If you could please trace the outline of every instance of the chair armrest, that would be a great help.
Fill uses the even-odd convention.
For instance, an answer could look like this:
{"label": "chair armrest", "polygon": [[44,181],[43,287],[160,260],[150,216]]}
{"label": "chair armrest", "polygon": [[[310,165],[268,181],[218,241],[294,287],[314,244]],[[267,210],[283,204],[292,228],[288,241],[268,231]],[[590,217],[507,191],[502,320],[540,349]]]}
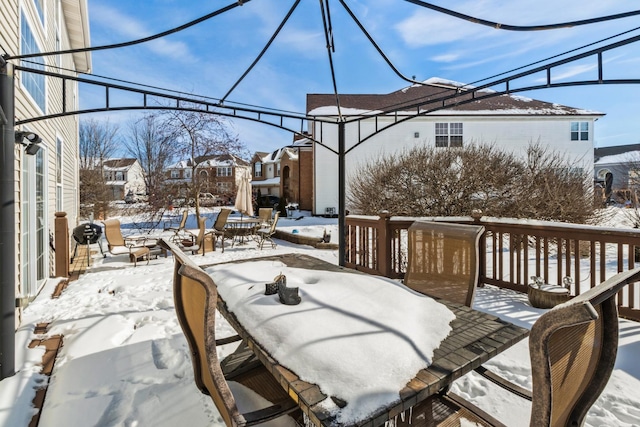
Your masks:
{"label": "chair armrest", "polygon": [[217,339],[216,340],[216,346],[224,345],[235,342],[239,341],[242,339],[239,335],[235,335],[233,336]]}
{"label": "chair armrest", "polygon": [[246,421],[246,426],[251,426],[263,423],[294,411],[298,409],[298,405],[291,399],[288,399],[274,404],[266,408],[242,414]]}
{"label": "chair armrest", "polygon": [[489,370],[482,366],[480,366],[474,370],[474,371],[488,380],[508,391],[530,401],[532,400],[532,392],[508,380]]}

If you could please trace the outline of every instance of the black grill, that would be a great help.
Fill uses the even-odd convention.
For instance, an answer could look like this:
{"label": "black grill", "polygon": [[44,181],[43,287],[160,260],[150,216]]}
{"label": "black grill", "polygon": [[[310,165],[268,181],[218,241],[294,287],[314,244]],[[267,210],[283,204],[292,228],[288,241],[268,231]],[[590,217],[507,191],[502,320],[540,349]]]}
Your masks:
{"label": "black grill", "polygon": [[96,224],[85,223],[74,228],[72,234],[75,241],[79,244],[84,244],[84,245],[97,243],[100,239],[102,234],[102,227]]}

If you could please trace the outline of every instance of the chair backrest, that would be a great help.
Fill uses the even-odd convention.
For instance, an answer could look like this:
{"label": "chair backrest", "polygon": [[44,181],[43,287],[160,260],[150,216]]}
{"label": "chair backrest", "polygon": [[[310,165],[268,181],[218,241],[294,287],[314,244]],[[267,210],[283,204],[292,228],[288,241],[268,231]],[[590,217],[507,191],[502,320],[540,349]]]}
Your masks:
{"label": "chair backrest", "polygon": [[471,307],[474,297],[479,275],[479,241],[484,231],[484,226],[426,221],[416,221],[408,228],[408,264],[403,283],[410,288],[424,294],[463,304]]}
{"label": "chair backrest", "polygon": [[211,277],[198,266],[183,252],[174,243],[161,239],[159,244],[172,252],[175,262],[173,280],[173,291],[176,314],[189,346],[193,365],[195,383],[201,392],[210,396],[224,420],[227,426],[244,425],[244,418],[238,411],[235,400],[222,371],[216,349],[215,326],[217,295],[217,288]]}
{"label": "chair backrest", "polygon": [[218,214],[214,223],[214,224],[213,228],[217,231],[223,231],[228,218],[231,212],[231,209],[229,209],[223,208]]}
{"label": "chair backrest", "polygon": [[270,224],[272,219],[273,208],[259,208],[259,220],[262,225]]}
{"label": "chair backrest", "polygon": [[184,230],[185,228],[188,216],[188,211],[189,210],[185,209],[182,214],[182,218],[179,224],[178,229],[179,230]]}
{"label": "chair backrest", "polygon": [[530,426],[580,426],[590,408],[599,396],[609,380],[616,358],[618,343],[618,313],[615,295],[627,284],[640,281],[640,268],[620,273],[582,294],[544,313],[532,326],[529,342],[532,371],[533,391],[531,418]]}
{"label": "chair backrest", "polygon": [[120,221],[116,219],[108,219],[103,221],[105,228],[105,238],[106,238],[109,250],[110,250],[114,247],[125,246],[125,241],[122,235],[120,227]]}
{"label": "chair backrest", "polygon": [[270,236],[274,234],[276,230],[277,225],[279,218],[280,213],[281,212],[277,211],[274,216],[273,220],[270,225],[269,232],[269,234]]}
{"label": "chair backrest", "polygon": [[195,244],[202,247],[203,242],[205,233],[206,226],[206,222],[207,218],[205,217],[199,217],[198,219],[199,231],[197,236],[196,237]]}

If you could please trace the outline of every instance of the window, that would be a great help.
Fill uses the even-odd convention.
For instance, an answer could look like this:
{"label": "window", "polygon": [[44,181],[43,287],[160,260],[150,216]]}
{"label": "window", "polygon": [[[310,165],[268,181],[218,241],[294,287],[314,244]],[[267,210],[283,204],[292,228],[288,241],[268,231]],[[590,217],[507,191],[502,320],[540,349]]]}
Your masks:
{"label": "window", "polygon": [[124,172],[122,171],[117,171],[115,174],[115,181],[126,181],[126,177]]}
{"label": "window", "polygon": [[463,123],[435,123],[435,137],[436,147],[463,147]]}
{"label": "window", "polygon": [[589,122],[571,122],[571,141],[589,141]]}
{"label": "window", "polygon": [[254,166],[254,176],[257,177],[262,177],[262,163],[260,162],[256,162]]}
{"label": "window", "polygon": [[[45,79],[44,75],[35,74],[29,72],[21,71],[21,81],[23,86],[43,113],[45,111]],[[20,44],[21,54],[28,54],[41,52],[37,44],[33,33],[23,12],[21,12],[21,35]],[[28,58],[29,62],[21,61],[22,66],[40,70],[44,70],[44,59],[41,57]]]}
{"label": "window", "polygon": [[224,166],[226,167],[217,167],[217,176],[220,177],[228,177],[232,176],[232,167],[228,166]]}
{"label": "window", "polygon": [[63,144],[61,139],[57,137],[56,142],[56,211],[59,212],[63,211],[63,183],[62,178],[63,174],[62,167],[63,166],[62,157]]}
{"label": "window", "polygon": [[184,172],[184,178],[187,179],[191,179],[192,175],[192,170],[190,169],[185,169]]}
{"label": "window", "polygon": [[230,182],[217,182],[216,184],[217,192],[218,194],[222,194],[230,192],[232,189],[232,183]]}
{"label": "window", "polygon": [[44,0],[34,0],[34,3],[39,17],[42,24],[43,26],[44,24]]}
{"label": "window", "polygon": [[180,178],[180,171],[175,169],[171,170],[171,177],[172,179],[176,179]]}
{"label": "window", "polygon": [[281,171],[281,167],[280,163],[277,163],[276,168],[276,175],[274,176],[280,176]]}

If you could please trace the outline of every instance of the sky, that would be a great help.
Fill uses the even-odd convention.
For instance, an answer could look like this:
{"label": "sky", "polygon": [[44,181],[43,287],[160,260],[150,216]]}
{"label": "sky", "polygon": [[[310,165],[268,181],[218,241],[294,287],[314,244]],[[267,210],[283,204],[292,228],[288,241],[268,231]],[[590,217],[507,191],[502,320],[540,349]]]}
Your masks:
{"label": "sky", "polygon": [[[45,379],[40,372],[43,346],[29,348],[35,325],[41,322],[50,322],[47,336],[62,334],[64,340],[51,377],[39,426],[159,426],[225,426],[209,396],[201,394],[195,385],[188,346],[175,314],[172,290],[173,257],[155,259],[133,268],[126,255],[102,257],[94,244],[95,254],[88,272],[68,286],[58,299],[49,298],[58,281],[52,279],[26,309],[16,336],[16,375],[0,380],[0,426],[27,427],[33,413],[32,398]],[[236,278],[242,276],[261,285],[279,273],[287,275],[287,287],[299,286],[303,301],[297,306],[290,306],[290,311],[312,309],[319,287],[345,286],[342,295],[352,311],[363,311],[362,301],[354,301],[350,291],[364,284],[332,274],[288,268],[277,264],[253,263],[252,268],[229,262],[258,256],[291,253],[307,254],[337,265],[337,250],[322,250],[278,240],[278,247],[258,250],[254,241],[191,258],[215,278],[229,304],[239,300],[240,293],[233,291]],[[640,344],[638,323],[621,319],[619,349],[611,380],[587,415],[585,426],[637,427],[640,419],[640,369],[637,360]],[[455,381],[452,390],[495,416],[510,427],[529,426],[530,403],[506,392],[473,372]],[[477,289],[473,307],[529,329],[545,310],[532,307],[524,294],[488,286]],[[384,365],[399,368],[387,373],[389,381],[403,376],[404,358],[395,353],[402,348],[391,334],[361,334],[357,339],[380,338],[390,343],[380,347],[384,354],[358,355],[359,345],[341,346],[340,339],[332,343],[343,359],[358,358],[358,371],[375,370],[368,378],[379,377],[380,358],[397,357],[398,364],[387,361]],[[532,389],[528,344],[526,338],[483,365],[524,388]],[[386,279],[370,279],[395,286],[383,291],[385,308],[403,307],[376,318],[385,322],[396,322],[395,314],[412,305],[434,304],[429,297],[408,298],[400,284]],[[336,229],[338,220],[306,216],[300,220],[285,218],[278,222],[279,229],[298,229],[301,234],[320,237],[325,229]],[[605,227],[632,228],[624,209],[611,207]],[[345,331],[346,319],[324,312],[322,333],[331,330]],[[254,292],[239,289],[249,298],[255,298],[264,310],[274,310],[282,306],[258,292],[258,285]],[[324,385],[329,388],[338,386],[350,393],[357,393],[354,387],[345,386],[338,375],[322,375]],[[123,215],[120,219],[125,235],[142,232],[132,225],[141,218]],[[232,327],[220,316],[216,321],[216,338],[234,335]],[[294,349],[301,334],[288,334],[277,350],[285,353]],[[218,348],[221,358],[233,351],[233,344]],[[307,358],[305,369],[313,374],[314,358]],[[418,339],[426,348],[434,345],[431,337]],[[195,215],[190,214],[187,228],[195,228]],[[401,328],[406,335],[414,336],[416,328]],[[214,218],[216,208],[206,211],[207,217]],[[441,326],[446,315],[437,322],[444,331],[449,325]],[[430,320],[412,322],[424,326]],[[240,398],[243,405],[253,399]],[[272,327],[273,319],[263,327]],[[367,282],[369,290],[375,283]],[[288,360],[298,363],[292,355]]]}
{"label": "sky", "polygon": [[[225,101],[305,114],[307,93],[333,93],[334,88],[320,5],[318,1],[301,1],[269,48],[245,78],[240,79],[260,54],[293,5],[293,0],[253,0],[187,29],[153,41],[128,47],[94,52],[92,73],[100,76],[182,92],[186,94],[222,99],[238,83]],[[497,75],[629,31],[604,43],[594,44],[592,48],[640,34],[640,17],[630,17],[608,22],[555,30],[527,32],[504,31],[464,21],[403,0],[344,0],[346,4],[399,72],[406,77],[422,81],[435,77],[479,85],[495,80]],[[94,46],[114,44],[142,38],[177,27],[233,3],[229,0],[137,0],[90,0],[89,5],[91,41]],[[334,50],[331,54],[338,93],[389,93],[410,85],[392,70],[347,13],[341,2],[329,0]],[[595,124],[594,143],[596,147],[640,143],[640,138],[630,123],[635,123],[640,109],[640,87],[632,84],[570,87],[523,92],[519,95],[607,114]],[[434,0],[433,4],[478,18],[510,25],[540,25],[587,19],[633,10],[630,1],[587,2],[578,0],[521,0],[517,2]],[[233,119],[228,126],[251,151],[271,151],[291,143],[293,135],[274,127],[246,120]],[[640,41],[603,54],[604,77],[614,79],[640,78],[635,72],[640,65]],[[588,57],[553,70],[553,83],[597,79],[597,61]],[[108,120],[124,129],[142,112],[92,114],[96,120]],[[80,97],[81,106],[87,108],[104,103],[104,91],[82,86]],[[131,95],[110,93],[110,105],[130,105]],[[543,73],[522,78],[522,86],[545,82]]]}

